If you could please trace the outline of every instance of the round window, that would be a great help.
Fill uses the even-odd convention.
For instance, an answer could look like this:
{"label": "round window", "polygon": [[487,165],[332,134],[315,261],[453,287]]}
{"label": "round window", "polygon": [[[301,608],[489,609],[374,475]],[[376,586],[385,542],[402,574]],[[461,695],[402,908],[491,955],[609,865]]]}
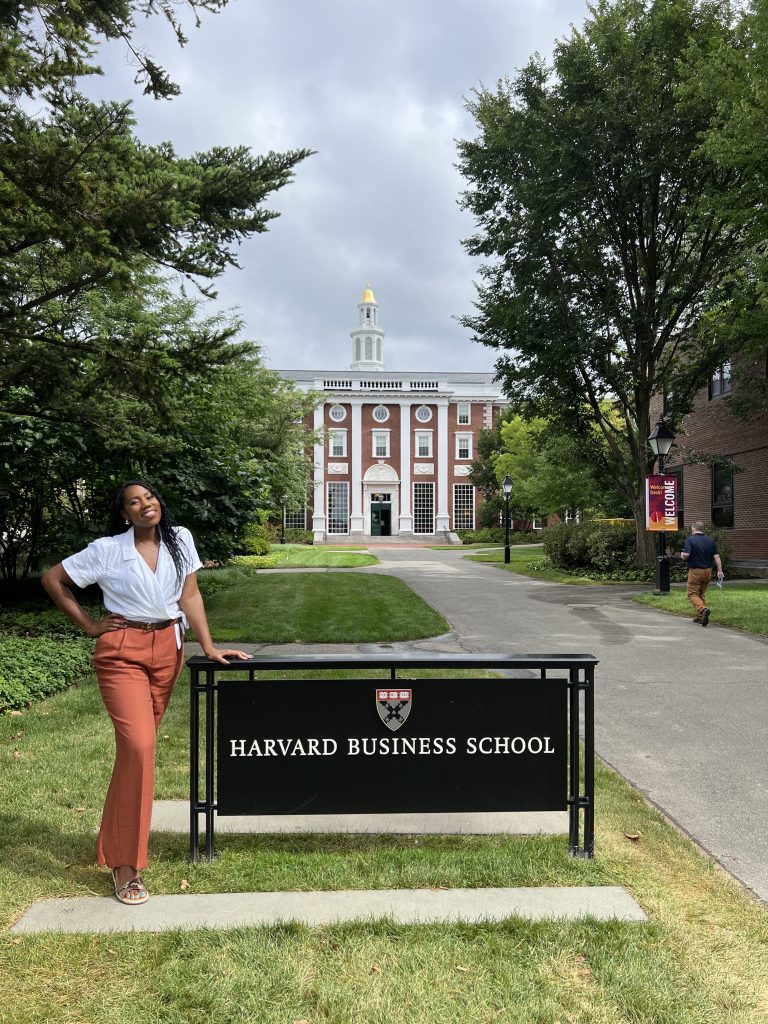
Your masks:
{"label": "round window", "polygon": [[427,406],[422,405],[417,408],[415,415],[417,420],[422,423],[429,422],[432,418],[432,410]]}
{"label": "round window", "polygon": [[340,405],[333,405],[329,411],[329,416],[332,421],[337,422],[343,421],[346,417],[346,411],[344,407]]}
{"label": "round window", "polygon": [[389,411],[387,407],[382,405],[377,405],[373,411],[373,419],[380,423],[389,420]]}

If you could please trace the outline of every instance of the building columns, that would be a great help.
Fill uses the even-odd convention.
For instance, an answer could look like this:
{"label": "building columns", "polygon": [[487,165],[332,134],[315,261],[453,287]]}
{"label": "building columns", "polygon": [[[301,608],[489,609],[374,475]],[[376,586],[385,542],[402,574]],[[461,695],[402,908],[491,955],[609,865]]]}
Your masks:
{"label": "building columns", "polygon": [[351,463],[351,500],[350,535],[362,535],[364,531],[364,521],[362,475],[362,455],[363,441],[361,425],[361,415],[362,399],[351,401],[350,459]]}
{"label": "building columns", "polygon": [[438,447],[437,470],[437,511],[435,528],[437,533],[444,531],[448,533],[450,526],[448,496],[449,492],[448,469],[449,462],[448,443],[448,399],[438,399],[436,402],[438,410],[438,422],[437,437]]}
{"label": "building columns", "polygon": [[413,534],[413,523],[411,505],[411,420],[410,413],[412,402],[401,400],[399,404],[400,412],[400,508],[398,520],[398,534]]}
{"label": "building columns", "polygon": [[325,404],[324,402],[314,409],[314,430],[321,440],[313,445],[314,475],[314,482],[312,528],[315,542],[321,542],[326,539],[325,486],[325,475],[324,471],[325,459],[324,414]]}

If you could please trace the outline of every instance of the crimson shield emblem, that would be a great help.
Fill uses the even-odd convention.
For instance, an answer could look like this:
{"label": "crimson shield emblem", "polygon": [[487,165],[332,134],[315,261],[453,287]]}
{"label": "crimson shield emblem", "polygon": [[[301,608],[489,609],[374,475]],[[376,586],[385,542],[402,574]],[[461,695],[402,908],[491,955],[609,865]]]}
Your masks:
{"label": "crimson shield emblem", "polygon": [[412,703],[412,690],[398,687],[384,688],[376,688],[376,706],[378,714],[383,723],[392,731],[398,730],[404,723],[410,714]]}

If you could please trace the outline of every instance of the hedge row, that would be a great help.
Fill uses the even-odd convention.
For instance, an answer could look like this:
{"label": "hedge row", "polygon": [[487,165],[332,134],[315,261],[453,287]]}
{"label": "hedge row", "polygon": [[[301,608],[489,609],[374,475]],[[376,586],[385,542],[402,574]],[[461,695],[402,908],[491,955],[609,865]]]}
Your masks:
{"label": "hedge row", "polygon": [[[614,573],[623,569],[630,570],[635,569],[636,534],[634,524],[612,524],[589,521],[582,523],[561,524],[544,531],[544,551],[546,556],[555,567],[571,571],[581,569],[604,573]],[[719,548],[725,571],[728,571],[730,551],[725,531],[712,528],[707,531]],[[689,531],[681,531],[665,533],[665,544],[667,549],[679,555]],[[674,557],[671,566],[673,574],[684,573],[685,565]]]}
{"label": "hedge row", "polygon": [[90,673],[93,642],[90,638],[80,637],[76,639],[49,636],[25,637],[12,636],[6,633],[0,637],[0,714],[10,710],[24,707],[36,701],[66,689]]}
{"label": "hedge row", "polygon": [[[474,530],[461,530],[457,532],[463,544],[482,543],[505,543],[505,529],[500,527],[493,527]],[[528,544],[540,542],[540,535],[533,532],[511,531],[509,537],[510,544]]]}

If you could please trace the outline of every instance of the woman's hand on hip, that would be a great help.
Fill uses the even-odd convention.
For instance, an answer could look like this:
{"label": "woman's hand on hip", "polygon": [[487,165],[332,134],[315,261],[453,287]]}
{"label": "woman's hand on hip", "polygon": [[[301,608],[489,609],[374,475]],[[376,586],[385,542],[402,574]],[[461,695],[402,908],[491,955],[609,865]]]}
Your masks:
{"label": "woman's hand on hip", "polygon": [[94,621],[90,626],[86,628],[86,635],[93,637],[98,637],[105,633],[127,628],[127,622],[123,616],[115,613],[109,613],[98,621]]}
{"label": "woman's hand on hip", "polygon": [[212,647],[204,651],[205,656],[211,660],[219,662],[223,664],[229,664],[229,658],[235,658],[241,660],[248,660],[251,656],[243,651],[235,649],[220,649]]}

